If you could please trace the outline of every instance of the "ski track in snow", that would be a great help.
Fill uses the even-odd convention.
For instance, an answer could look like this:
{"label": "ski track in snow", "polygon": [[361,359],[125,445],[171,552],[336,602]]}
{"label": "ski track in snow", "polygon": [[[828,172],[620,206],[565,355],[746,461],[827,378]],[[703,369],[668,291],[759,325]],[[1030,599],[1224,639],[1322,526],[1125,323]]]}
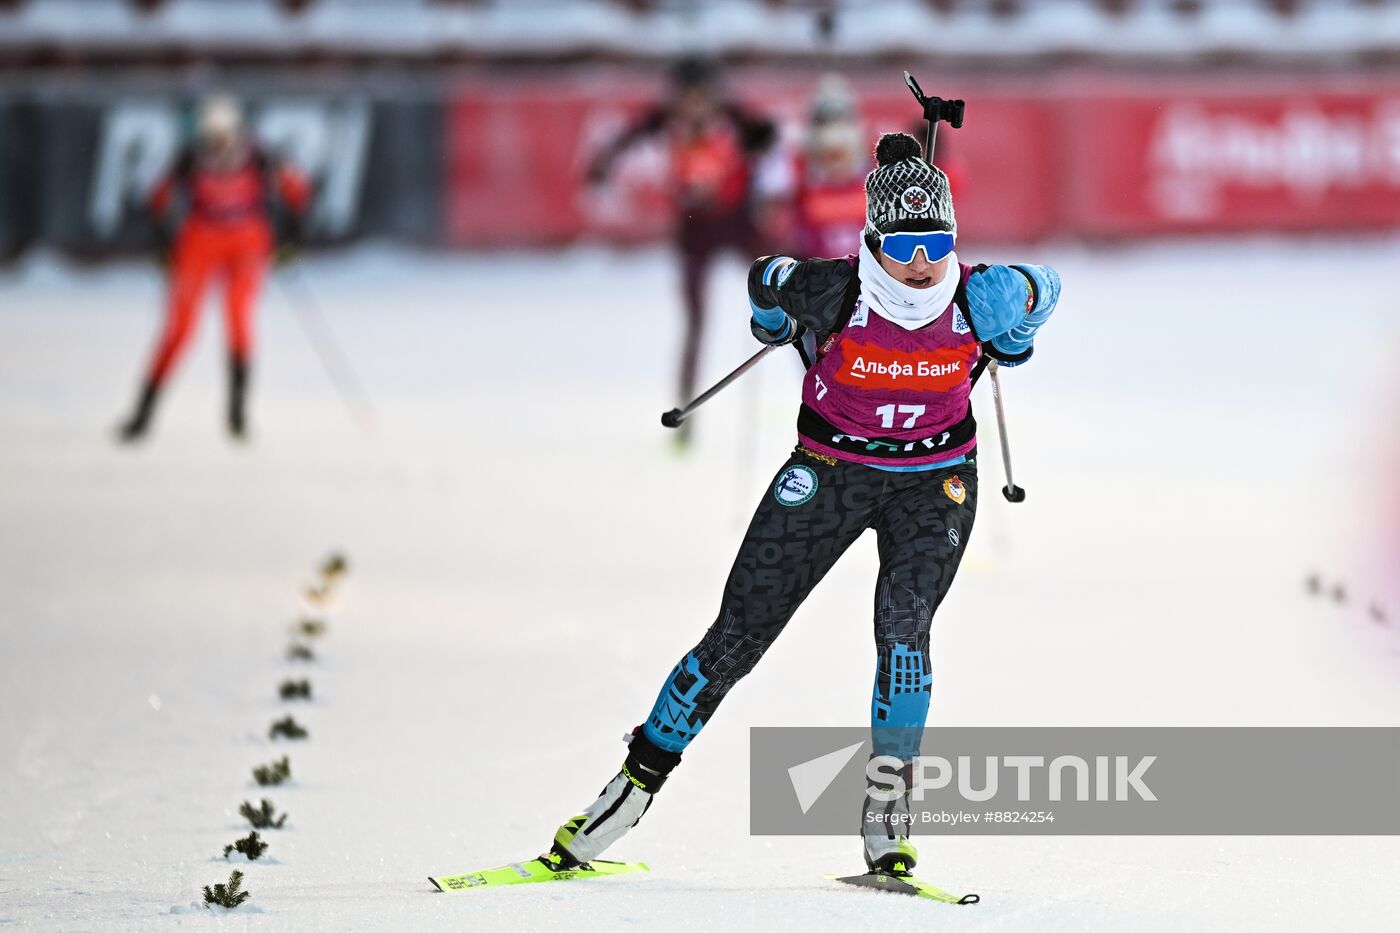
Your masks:
{"label": "ski track in snow", "polygon": [[[109,442],[158,325],[159,279],[138,264],[79,270],[42,256],[0,276],[0,929],[95,930],[817,929],[1100,930],[1384,929],[1400,914],[1400,840],[1389,838],[920,837],[922,876],[948,890],[979,892],[982,904],[961,908],[837,888],[822,873],[860,870],[856,839],[748,837],[747,726],[863,724],[868,708],[873,538],[854,546],[695,745],[645,821],[610,856],[646,859],[650,875],[446,896],[431,892],[425,876],[487,867],[539,853],[560,820],[591,800],[624,755],[619,737],[646,713],[667,670],[707,627],[749,511],[792,445],[799,372],[794,359],[774,358],[698,415],[695,451],[677,457],[656,418],[668,407],[678,327],[674,261],[660,252],[456,256],[368,247],[304,261],[302,271],[376,401],[379,431],[365,437],[346,414],[274,282],[259,318],[251,445],[238,449],[221,438],[222,319],[211,301],[147,446],[125,451]],[[1393,242],[1315,239],[982,252],[975,258],[1048,260],[1062,270],[1065,296],[1030,365],[1004,376],[1022,506],[1002,501],[995,431],[984,430],[982,511],[961,578],[935,620],[933,723],[951,725],[1400,725],[1400,624],[1374,625],[1355,602],[1383,585],[1380,439],[1395,435]],[[286,830],[263,832],[276,863],[240,864],[254,906],[217,917],[192,906],[203,885],[228,878],[221,848],[246,832],[237,805],[266,796],[291,815]],[[352,569],[317,661],[294,667],[282,657],[301,585],[329,549],[346,550]],[[704,374],[713,380],[751,352],[739,262],[715,274]],[[1311,571],[1349,582],[1355,599],[1344,608],[1303,595]],[[295,781],[258,789],[248,769],[289,753]],[[307,742],[269,743],[267,724],[289,711],[312,732]],[[313,703],[279,704],[275,685],[289,674],[313,680]],[[1327,267],[1326,291],[1310,294],[1313,263]],[[979,419],[993,427],[990,399],[978,389]]]}

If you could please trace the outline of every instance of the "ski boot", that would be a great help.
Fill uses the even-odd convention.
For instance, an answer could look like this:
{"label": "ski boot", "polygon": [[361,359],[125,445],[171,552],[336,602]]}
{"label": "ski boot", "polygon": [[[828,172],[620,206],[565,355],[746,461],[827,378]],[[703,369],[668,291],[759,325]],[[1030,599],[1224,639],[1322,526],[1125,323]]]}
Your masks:
{"label": "ski boot", "polygon": [[[898,876],[911,874],[917,862],[918,852],[909,839],[911,826],[909,792],[912,787],[912,762],[906,764],[901,771],[904,787],[903,793],[892,799],[886,799],[895,786],[870,780],[863,800],[861,832],[866,865],[873,872],[881,872]],[[880,798],[872,796],[872,792],[879,792]]]}
{"label": "ski boot", "polygon": [[230,437],[237,441],[247,440],[246,400],[249,376],[249,366],[247,360],[231,353],[229,362],[228,379],[228,394],[227,427]]}
{"label": "ski boot", "polygon": [[117,438],[120,443],[131,444],[141,440],[148,432],[154,409],[160,393],[160,386],[153,379],[144,385],[135,410],[129,419],[117,428]]}
{"label": "ski boot", "polygon": [[629,750],[621,769],[607,784],[598,798],[583,811],[567,820],[557,830],[550,851],[541,858],[557,870],[566,870],[596,858],[606,849],[629,831],[643,816],[670,773],[680,761],[680,754],[663,750],[647,739],[639,728],[629,736]]}

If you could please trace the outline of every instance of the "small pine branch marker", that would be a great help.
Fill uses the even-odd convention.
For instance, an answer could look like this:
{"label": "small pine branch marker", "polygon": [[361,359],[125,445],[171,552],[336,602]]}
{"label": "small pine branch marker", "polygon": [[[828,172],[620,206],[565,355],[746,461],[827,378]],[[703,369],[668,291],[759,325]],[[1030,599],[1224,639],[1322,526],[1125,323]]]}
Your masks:
{"label": "small pine branch marker", "polygon": [[309,638],[316,638],[325,634],[327,626],[325,620],[309,617],[304,617],[297,622],[293,628],[294,633]]}
{"label": "small pine branch marker", "polygon": [[309,737],[309,731],[296,722],[292,716],[289,715],[281,719],[273,722],[269,730],[269,739],[275,740],[280,737],[292,740],[303,739]]}
{"label": "small pine branch marker", "polygon": [[225,846],[223,851],[226,859],[235,851],[242,853],[251,861],[257,860],[269,847],[262,839],[255,829],[246,837],[238,839],[235,843]]}
{"label": "small pine branch marker", "polygon": [[333,599],[336,586],[348,569],[348,563],[343,554],[337,552],[330,555],[318,567],[320,583],[303,586],[303,592],[309,603],[318,606],[325,605]]}
{"label": "small pine branch marker", "polygon": [[288,701],[300,699],[311,700],[311,686],[309,680],[303,679],[298,681],[294,680],[286,680],[281,683],[279,689],[279,696],[284,701]]}
{"label": "small pine branch marker", "polygon": [[323,579],[327,581],[333,581],[343,576],[348,570],[348,562],[345,556],[339,552],[332,552],[322,563],[319,569]]}
{"label": "small pine branch marker", "polygon": [[203,892],[206,905],[215,905],[230,909],[235,908],[251,897],[251,892],[240,889],[243,877],[242,871],[232,870],[227,883],[215,883],[211,890],[210,886],[204,886]]}
{"label": "small pine branch marker", "polygon": [[273,805],[270,800],[263,798],[259,808],[255,808],[250,802],[244,801],[239,809],[239,813],[256,829],[281,829],[287,818],[287,814],[276,815]]}
{"label": "small pine branch marker", "polygon": [[259,786],[273,786],[280,785],[291,776],[288,756],[283,756],[280,760],[264,765],[256,766],[252,772],[254,779]]}

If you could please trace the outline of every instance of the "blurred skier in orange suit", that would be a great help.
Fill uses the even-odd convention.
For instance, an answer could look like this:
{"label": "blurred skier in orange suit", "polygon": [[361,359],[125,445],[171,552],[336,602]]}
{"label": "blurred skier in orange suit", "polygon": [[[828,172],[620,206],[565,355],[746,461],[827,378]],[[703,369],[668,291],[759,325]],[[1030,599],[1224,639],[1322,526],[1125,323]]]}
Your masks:
{"label": "blurred skier in orange suit", "polygon": [[202,300],[211,278],[223,279],[229,364],[227,426],[233,438],[244,439],[247,429],[246,404],[252,348],[252,318],[260,284],[277,242],[297,242],[310,193],[306,180],[289,167],[276,162],[259,148],[245,127],[242,110],[234,98],[217,94],[206,99],[200,107],[197,140],[181,151],[170,170],[154,187],[149,203],[157,239],[169,261],[169,293],[165,324],[154,352],[136,408],[119,430],[120,440],[130,443],[146,435],[165,381],[192,337]]}

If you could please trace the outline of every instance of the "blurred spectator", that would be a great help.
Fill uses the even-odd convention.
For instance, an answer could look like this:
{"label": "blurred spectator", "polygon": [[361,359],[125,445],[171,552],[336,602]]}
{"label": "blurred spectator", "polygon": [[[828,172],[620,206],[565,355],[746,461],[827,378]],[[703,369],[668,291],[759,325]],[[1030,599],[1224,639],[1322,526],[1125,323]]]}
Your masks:
{"label": "blurred spectator", "polygon": [[990,55],[1002,62],[1060,56],[1118,60],[1133,58],[1169,61],[1219,55],[1233,61],[1317,58],[1325,62],[1394,60],[1396,0],[879,0],[731,0],[722,4],[675,0],[211,0],[0,0],[0,51],[47,60],[58,50],[65,65],[84,59],[166,60],[170,55],[239,59],[256,50],[259,56],[374,55],[435,61],[457,53],[518,64],[522,55],[598,54],[648,60],[695,36],[707,37],[713,55],[794,54],[793,37],[816,30],[824,52],[868,59],[893,54],[908,55],[913,37],[936,36],[940,62],[978,63]]}
{"label": "blurred spectator", "polygon": [[871,143],[861,125],[855,98],[845,80],[835,73],[823,76],[811,100],[808,123],[801,151],[794,157],[792,201],[794,221],[794,254],[798,258],[837,257],[856,252],[865,219],[864,179],[871,166]]}

